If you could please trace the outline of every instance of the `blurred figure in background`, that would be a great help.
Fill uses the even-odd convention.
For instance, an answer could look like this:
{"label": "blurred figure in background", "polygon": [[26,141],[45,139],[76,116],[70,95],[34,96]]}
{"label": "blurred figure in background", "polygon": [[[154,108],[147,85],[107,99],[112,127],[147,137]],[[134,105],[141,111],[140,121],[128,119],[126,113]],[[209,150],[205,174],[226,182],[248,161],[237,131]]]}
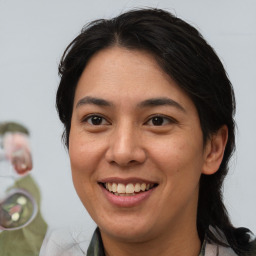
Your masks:
{"label": "blurred figure in background", "polygon": [[29,131],[23,126],[17,123],[11,122],[0,124],[0,134],[2,137],[2,147],[4,150],[5,157],[12,163],[13,167],[18,174],[25,174],[32,169],[32,159],[30,147],[29,142]]}
{"label": "blurred figure in background", "polygon": [[17,256],[34,256],[38,254],[47,229],[47,225],[41,215],[40,210],[40,192],[37,185],[29,173],[33,168],[31,149],[29,143],[29,132],[27,128],[20,124],[12,122],[0,123],[0,177],[1,185],[0,190],[1,194],[0,203],[0,255]]}

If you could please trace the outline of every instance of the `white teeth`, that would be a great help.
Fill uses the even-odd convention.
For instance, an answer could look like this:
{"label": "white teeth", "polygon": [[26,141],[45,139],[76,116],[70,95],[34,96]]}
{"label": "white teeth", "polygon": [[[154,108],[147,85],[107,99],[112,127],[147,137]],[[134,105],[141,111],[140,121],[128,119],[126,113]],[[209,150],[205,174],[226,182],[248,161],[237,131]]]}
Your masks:
{"label": "white teeth", "polygon": [[144,191],[146,190],[146,185],[147,184],[143,183],[141,185],[141,190]]}
{"label": "white teeth", "polygon": [[108,182],[104,184],[104,186],[108,191],[112,192],[116,195],[123,196],[128,196],[135,195],[135,192],[146,191],[154,187],[154,184],[150,183],[152,184],[141,183],[143,184],[138,183],[134,184],[130,183],[126,185],[125,185],[121,183],[112,183]]}
{"label": "white teeth", "polygon": [[140,192],[140,185],[141,184],[137,183],[135,185],[135,192]]}
{"label": "white teeth", "polygon": [[114,183],[112,185],[112,192],[117,192],[117,185],[118,184]]}
{"label": "white teeth", "polygon": [[107,183],[107,189],[111,192],[112,191],[112,187],[111,183]]}
{"label": "white teeth", "polygon": [[134,193],[134,185],[130,183],[126,185],[126,193],[130,193],[128,194],[133,193]]}
{"label": "white teeth", "polygon": [[122,193],[126,193],[126,188],[124,184],[118,183],[117,188],[117,193],[121,194]]}

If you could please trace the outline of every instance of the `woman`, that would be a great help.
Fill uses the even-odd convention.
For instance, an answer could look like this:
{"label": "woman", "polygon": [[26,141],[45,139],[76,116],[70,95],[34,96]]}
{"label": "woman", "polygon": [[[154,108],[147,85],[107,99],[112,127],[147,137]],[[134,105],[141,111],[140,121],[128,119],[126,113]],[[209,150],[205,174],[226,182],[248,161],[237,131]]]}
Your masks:
{"label": "woman", "polygon": [[60,64],[59,70],[61,79],[57,94],[57,107],[59,116],[65,127],[64,138],[69,151],[74,185],[82,202],[98,226],[86,255],[236,255],[255,255],[256,251],[250,237],[250,230],[243,228],[233,228],[222,200],[222,184],[228,170],[228,163],[235,146],[234,127],[235,100],[232,86],[219,59],[213,50],[195,28],[169,13],[158,9],[145,9],[127,12],[113,19],[95,21],[84,28],[79,36],[67,47]]}

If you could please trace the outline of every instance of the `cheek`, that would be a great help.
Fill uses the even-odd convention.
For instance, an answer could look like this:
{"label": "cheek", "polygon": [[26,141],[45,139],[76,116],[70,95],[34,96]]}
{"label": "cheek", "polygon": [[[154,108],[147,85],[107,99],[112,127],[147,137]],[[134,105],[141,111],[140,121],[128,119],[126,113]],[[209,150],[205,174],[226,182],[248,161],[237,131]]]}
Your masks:
{"label": "cheek", "polygon": [[184,152],[187,151],[187,147],[186,143],[182,140],[176,139],[172,138],[174,139],[165,139],[160,141],[156,141],[154,144],[154,148],[153,146],[151,150],[151,155],[152,159],[160,165],[164,167],[168,166],[173,168],[170,168],[174,171],[178,169],[180,165],[185,163],[184,162],[185,158],[189,156]]}
{"label": "cheek", "polygon": [[151,154],[152,159],[165,174],[167,176],[181,175],[185,175],[192,176],[195,172],[200,175],[203,162],[203,149],[200,138],[196,139],[188,138],[184,134],[181,136],[176,136],[178,137],[163,140],[158,143],[154,143],[154,147],[152,147]]}
{"label": "cheek", "polygon": [[70,133],[69,142],[69,153],[72,169],[72,171],[76,172],[80,172],[87,173],[91,171],[92,171],[93,167],[98,161],[99,156],[101,151],[100,146],[100,144],[96,141],[92,139],[85,137],[85,136],[82,131],[78,133],[72,132],[74,133]]}
{"label": "cheek", "polygon": [[93,189],[96,183],[95,180],[95,173],[94,171],[98,163],[98,159],[95,153],[95,149],[97,151],[94,143],[94,146],[89,143],[85,139],[82,134],[77,134],[71,133],[69,139],[69,153],[71,166],[73,183],[77,193],[85,207],[90,209],[90,203],[87,198],[94,198]]}
{"label": "cheek", "polygon": [[89,147],[84,144],[83,135],[79,133],[75,133],[74,131],[70,133],[69,142],[69,154],[72,173],[73,182],[78,194],[86,187],[89,187],[83,184],[89,181],[92,174],[93,166],[92,162],[92,158],[90,150],[88,150]]}
{"label": "cheek", "polygon": [[84,131],[80,131],[76,132],[75,129],[70,133],[69,142],[69,153],[72,173],[72,177],[75,188],[79,196],[83,202],[88,200],[84,200],[83,196],[84,197],[92,196],[92,192],[97,184],[97,178],[99,166],[100,166],[103,159],[104,153],[105,144],[103,140],[98,140],[95,136],[91,137],[87,135]]}

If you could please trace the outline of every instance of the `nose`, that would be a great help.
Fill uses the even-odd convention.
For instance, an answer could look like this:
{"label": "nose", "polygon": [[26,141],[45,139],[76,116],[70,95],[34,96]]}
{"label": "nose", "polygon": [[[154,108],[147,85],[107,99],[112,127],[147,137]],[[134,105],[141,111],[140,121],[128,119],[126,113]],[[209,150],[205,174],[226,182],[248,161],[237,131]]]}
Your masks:
{"label": "nose", "polygon": [[138,164],[142,164],[146,159],[146,153],[143,147],[141,137],[138,131],[134,127],[126,125],[120,125],[117,129],[113,130],[112,136],[110,138],[109,145],[105,156],[107,161],[112,164],[115,164],[122,167],[126,167]]}

